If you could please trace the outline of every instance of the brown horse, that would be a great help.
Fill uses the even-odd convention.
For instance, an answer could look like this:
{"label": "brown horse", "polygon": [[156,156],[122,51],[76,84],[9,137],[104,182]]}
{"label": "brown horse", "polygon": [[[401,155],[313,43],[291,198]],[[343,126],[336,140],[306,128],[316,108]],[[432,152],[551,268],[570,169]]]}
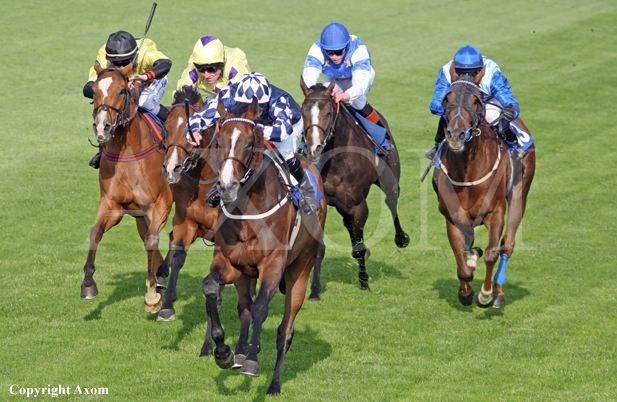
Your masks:
{"label": "brown horse", "polygon": [[[447,126],[445,134],[446,142],[439,160],[440,169],[434,171],[433,186],[438,196],[440,212],[446,217],[448,237],[457,262],[457,274],[460,281],[459,300],[464,305],[470,305],[474,300],[479,307],[501,307],[505,302],[502,286],[505,281],[505,267],[514,247],[515,234],[524,214],[527,197],[535,170],[535,148],[533,144],[522,159],[509,158],[505,144],[497,133],[482,120],[483,106],[478,86],[484,71],[473,78],[465,75],[458,77],[452,68],[452,84],[443,101]],[[474,246],[474,227],[484,224],[488,231],[489,242],[484,254],[486,272],[480,293],[476,296],[471,284],[477,260],[483,254],[480,248]],[[501,252],[501,261],[492,286],[491,275]],[[502,235],[507,204],[508,216],[506,232],[500,247],[499,242]],[[519,126],[527,130],[521,120],[517,118]]]}
{"label": "brown horse", "polygon": [[159,248],[159,233],[165,225],[172,205],[172,193],[161,172],[160,166],[163,162],[164,154],[159,151],[160,146],[144,116],[138,112],[139,90],[130,91],[126,74],[132,69],[132,64],[118,69],[114,68],[102,69],[97,61],[94,66],[98,76],[93,86],[94,94],[94,130],[98,143],[104,146],[99,175],[101,196],[97,212],[97,220],[90,232],[90,243],[88,256],[84,269],[85,275],[81,290],[81,298],[90,300],[99,294],[93,276],[95,269],[95,257],[98,245],[104,233],[120,222],[123,216],[127,214],[135,217],[139,234],[143,241],[148,255],[148,268],[147,291],[144,303],[145,310],[155,314],[161,307],[161,296],[157,289],[156,271],[163,261]]}
{"label": "brown horse", "polygon": [[[268,306],[278,287],[285,295],[285,310],[283,319],[278,329],[277,346],[277,359],[272,381],[267,391],[270,395],[279,393],[284,356],[292,343],[295,316],[303,304],[309,276],[322,238],[327,206],[323,198],[318,213],[302,217],[296,231],[297,210],[289,200],[290,194],[288,186],[281,183],[279,176],[289,175],[274,164],[270,158],[265,158],[263,131],[255,122],[260,116],[260,107],[255,97],[251,105],[238,104],[229,114],[219,102],[220,128],[213,150],[213,166],[220,166],[218,187],[221,199],[218,216],[225,218],[215,234],[215,249],[209,275],[202,281],[209,321],[212,325],[212,337],[216,345],[213,356],[220,368],[241,367],[241,373],[254,376],[260,373],[257,355],[261,348],[260,338],[263,324],[268,314]],[[239,311],[241,319],[241,329],[235,355],[225,343],[224,332],[219,319],[218,305],[221,285],[235,283],[239,293]],[[310,170],[317,180],[319,190],[323,192],[323,185],[315,168],[298,154],[305,169]],[[260,284],[259,294],[254,301],[251,296],[249,278],[259,278]],[[251,320],[253,325],[252,339],[248,344],[248,330]]]}
{"label": "brown horse", "polygon": [[[370,252],[364,244],[363,231],[369,212],[366,198],[373,184],[379,186],[386,196],[386,204],[390,210],[396,231],[395,242],[398,247],[403,248],[409,244],[410,238],[403,230],[400,224],[397,209],[399,195],[400,163],[398,152],[395,147],[386,157],[375,156],[375,146],[345,106],[339,109],[331,97],[335,83],[334,79],[328,88],[319,83],[308,89],[301,77],[301,87],[305,97],[302,107],[304,123],[304,136],[306,143],[302,153],[319,169],[325,188],[325,193],[328,205],[334,206],[343,218],[343,222],[349,233],[352,246],[352,255],[359,265],[359,280],[362,289],[369,289],[365,260],[369,258]],[[389,128],[384,118],[378,114],[389,134]],[[392,146],[395,141],[390,134]]]}

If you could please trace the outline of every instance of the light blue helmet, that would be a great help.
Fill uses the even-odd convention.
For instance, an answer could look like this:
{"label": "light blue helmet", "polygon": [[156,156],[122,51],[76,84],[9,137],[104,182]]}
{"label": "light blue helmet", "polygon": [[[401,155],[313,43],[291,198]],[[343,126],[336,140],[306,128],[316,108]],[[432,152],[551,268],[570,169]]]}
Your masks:
{"label": "light blue helmet", "polygon": [[325,27],[322,31],[320,41],[321,45],[324,50],[338,50],[342,49],[346,47],[350,41],[350,37],[348,32],[346,28],[341,24],[334,22]]}
{"label": "light blue helmet", "polygon": [[480,69],[484,66],[482,54],[481,54],[480,50],[473,46],[467,45],[460,48],[456,53],[453,60],[456,69],[465,70],[471,70]]}
{"label": "light blue helmet", "polygon": [[257,72],[245,73],[238,83],[238,85],[234,99],[237,103],[252,103],[253,97],[257,98],[259,104],[264,104],[269,102],[271,94],[270,86],[265,76]]}

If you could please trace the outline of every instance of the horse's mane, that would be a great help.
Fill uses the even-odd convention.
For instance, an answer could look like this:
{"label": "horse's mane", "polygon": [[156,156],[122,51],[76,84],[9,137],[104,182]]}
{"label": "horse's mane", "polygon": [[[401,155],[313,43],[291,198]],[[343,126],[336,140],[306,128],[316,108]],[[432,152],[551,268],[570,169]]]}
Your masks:
{"label": "horse's mane", "polygon": [[172,102],[172,106],[174,105],[183,103],[185,98],[189,100],[189,104],[193,105],[198,103],[202,99],[201,96],[197,90],[191,86],[184,86],[175,92],[173,98]]}

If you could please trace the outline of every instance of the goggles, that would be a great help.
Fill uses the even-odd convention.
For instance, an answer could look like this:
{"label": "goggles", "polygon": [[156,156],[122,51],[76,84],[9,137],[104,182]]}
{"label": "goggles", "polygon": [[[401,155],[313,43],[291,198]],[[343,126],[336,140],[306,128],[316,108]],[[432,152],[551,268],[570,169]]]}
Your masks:
{"label": "goggles", "polygon": [[344,49],[334,50],[325,50],[326,55],[329,56],[341,56],[345,54],[346,50],[346,48],[342,48]]}
{"label": "goggles", "polygon": [[129,59],[114,61],[113,60],[112,64],[117,67],[124,67],[131,63],[133,59],[132,57]]}
{"label": "goggles", "polygon": [[212,74],[219,70],[220,68],[222,71],[223,65],[222,63],[216,63],[214,64],[194,64],[196,69],[199,73],[203,73],[207,72]]}
{"label": "goggles", "polygon": [[468,75],[472,77],[475,77],[482,69],[483,68],[471,69],[460,69],[456,68],[455,70],[457,74],[457,75],[461,76],[462,75]]}

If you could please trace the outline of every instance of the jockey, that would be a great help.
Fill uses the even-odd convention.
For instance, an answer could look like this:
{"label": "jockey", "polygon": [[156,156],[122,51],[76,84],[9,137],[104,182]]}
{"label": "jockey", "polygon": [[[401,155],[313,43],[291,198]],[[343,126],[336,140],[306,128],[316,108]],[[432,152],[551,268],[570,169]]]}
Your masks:
{"label": "jockey", "polygon": [[195,45],[192,54],[189,59],[188,64],[177,84],[176,91],[186,86],[193,86],[197,89],[205,92],[206,102],[211,100],[226,87],[231,84],[238,82],[242,75],[251,71],[249,67],[245,53],[240,48],[231,48],[224,46],[218,38],[211,36],[207,36],[199,39]]}
{"label": "jockey", "polygon": [[[129,88],[134,89],[134,81],[144,81],[147,86],[142,90],[139,100],[139,106],[151,110],[161,121],[165,122],[169,112],[160,102],[166,90],[168,81],[166,76],[171,69],[172,63],[167,57],[157,49],[155,42],[145,38],[138,53],[138,43],[131,34],[125,31],[118,31],[110,35],[106,44],[99,49],[96,60],[103,69],[111,67],[124,67],[133,61],[137,53],[133,68],[128,74]],[[89,73],[89,80],[83,88],[83,93],[85,97],[92,99],[94,95],[92,87],[97,77],[97,73],[93,66]],[[100,159],[100,152],[90,160],[90,165],[98,170]]]}
{"label": "jockey", "polygon": [[503,129],[500,133],[507,141],[517,144],[517,138],[509,123],[518,117],[520,111],[518,101],[512,94],[512,90],[506,78],[501,72],[499,67],[493,60],[482,56],[481,52],[474,46],[467,45],[460,48],[456,53],[453,60],[442,67],[435,83],[435,90],[433,98],[430,104],[430,109],[433,114],[441,116],[435,139],[435,146],[424,155],[432,160],[436,154],[440,143],[444,140],[446,124],[444,116],[445,111],[442,105],[443,99],[449,90],[452,79],[450,72],[451,64],[454,63],[456,74],[461,75],[469,75],[473,77],[482,72],[482,78],[479,84],[481,95],[485,104],[485,120],[499,132],[499,120],[500,114],[504,120]]}
{"label": "jockey", "polygon": [[[298,182],[301,194],[300,201],[300,210],[307,215],[314,213],[319,209],[319,204],[313,188],[299,160],[295,156],[296,145],[303,129],[303,123],[301,109],[290,94],[270,84],[262,73],[252,72],[243,75],[237,83],[230,85],[225,88],[203,108],[189,119],[189,123],[193,138],[189,136],[188,128],[186,135],[188,142],[195,146],[199,146],[202,139],[201,132],[215,124],[220,118],[217,108],[220,101],[229,113],[237,103],[252,103],[253,97],[257,97],[259,104],[263,105],[261,117],[264,139],[273,142],[286,162],[290,172]],[[219,203],[218,189],[215,184],[208,194],[206,200],[209,205],[215,208]]]}
{"label": "jockey", "polygon": [[345,27],[341,24],[334,22],[323,28],[320,39],[314,43],[310,49],[304,65],[304,69],[302,77],[307,87],[312,87],[317,83],[321,73],[324,73],[324,86],[328,86],[336,77],[335,88],[332,92],[332,97],[336,102],[345,101],[362,116],[368,120],[383,127],[377,113],[367,101],[367,95],[374,82],[375,72],[371,65],[371,55],[363,41],[356,36],[350,35]]}

